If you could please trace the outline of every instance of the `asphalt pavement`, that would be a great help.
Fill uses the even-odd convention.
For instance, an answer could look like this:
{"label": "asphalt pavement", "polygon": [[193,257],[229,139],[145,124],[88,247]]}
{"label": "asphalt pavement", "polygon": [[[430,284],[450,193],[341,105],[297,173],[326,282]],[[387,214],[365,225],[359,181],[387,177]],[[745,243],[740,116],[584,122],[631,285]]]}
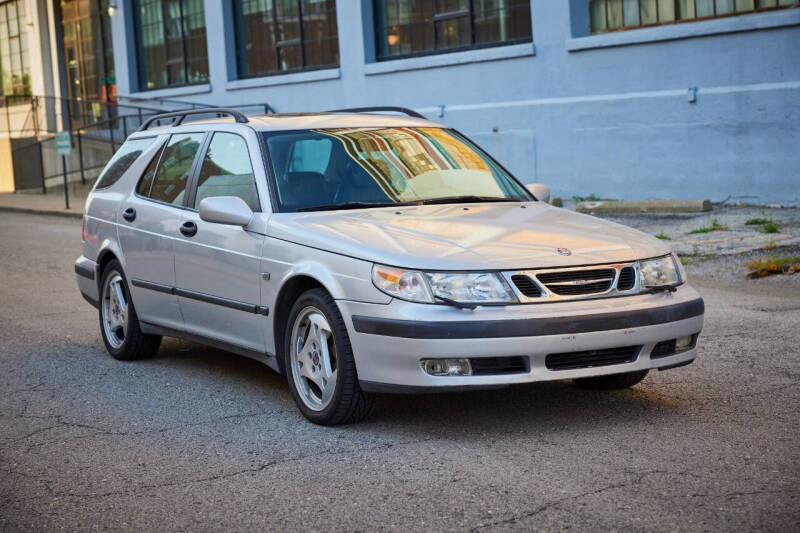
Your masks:
{"label": "asphalt pavement", "polygon": [[0,213],[0,531],[99,530],[151,531],[336,530],[599,530],[792,531],[800,519],[800,275],[748,280],[737,256],[714,257],[689,266],[690,277],[706,299],[706,326],[700,339],[698,360],[689,367],[651,374],[634,389],[616,392],[585,391],[563,381],[467,394],[381,397],[371,418],[357,425],[324,429],[306,422],[294,406],[284,379],[254,361],[191,343],[167,341],[153,360],[121,364],[106,354],[100,336],[96,311],[79,297],[72,264],[80,252],[80,220],[15,213]]}

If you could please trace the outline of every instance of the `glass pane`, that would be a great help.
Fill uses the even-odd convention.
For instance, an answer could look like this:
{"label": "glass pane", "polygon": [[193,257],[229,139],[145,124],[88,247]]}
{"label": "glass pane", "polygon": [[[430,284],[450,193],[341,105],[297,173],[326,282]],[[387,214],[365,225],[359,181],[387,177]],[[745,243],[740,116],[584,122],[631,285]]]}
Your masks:
{"label": "glass pane", "polygon": [[599,32],[606,31],[607,27],[606,12],[606,0],[591,0],[590,9],[591,28],[592,32]]}
{"label": "glass pane", "polygon": [[430,0],[376,0],[376,46],[378,58],[407,55],[434,50],[434,32]]}
{"label": "glass pane", "polygon": [[[488,156],[456,133],[442,128],[343,128],[265,135],[276,182],[279,201],[284,210],[292,211],[348,202],[379,203],[413,202],[463,196],[485,196],[497,198],[528,198],[527,192]],[[327,168],[336,170],[328,175]]]}
{"label": "glass pane", "polygon": [[608,0],[607,5],[607,19],[608,29],[617,29],[623,27],[623,9],[622,0]]}
{"label": "glass pane", "polygon": [[126,141],[113,156],[103,170],[98,179],[96,186],[97,189],[108,187],[120,179],[124,173],[130,166],[142,153],[146,149],[155,141],[155,137],[145,139],[134,139]]}
{"label": "glass pane", "polygon": [[283,46],[278,49],[280,65],[280,70],[292,70],[302,68],[302,51],[299,44],[294,46]]}
{"label": "glass pane", "polygon": [[777,0],[758,0],[757,3],[757,7],[760,9],[776,7],[777,5]]}
{"label": "glass pane", "polygon": [[137,188],[137,192],[140,196],[149,197],[152,182],[155,175],[156,169],[160,156],[163,151],[163,146],[154,156],[148,165],[144,172]]}
{"label": "glass pane", "polygon": [[695,0],[678,0],[678,19],[683,20],[692,19],[696,17],[695,8]]}
{"label": "glass pane", "polygon": [[640,25],[639,3],[638,0],[624,0],[623,6],[624,10],[624,26],[636,26]]}
{"label": "glass pane", "polygon": [[335,0],[302,0],[304,51],[305,66],[335,66],[339,64],[338,41],[336,10]]}
{"label": "glass pane", "polygon": [[166,148],[154,182],[150,197],[156,200],[177,205],[181,205],[183,201],[185,190],[195,157],[204,136],[203,132],[202,133],[176,134],[172,136]]}
{"label": "glass pane", "polygon": [[462,17],[449,18],[435,22],[436,38],[436,47],[442,49],[462,47],[471,44],[471,40],[470,21],[467,15]]}
{"label": "glass pane", "polygon": [[716,10],[716,15],[731,14],[734,10],[734,0],[715,0]]}
{"label": "glass pane", "polygon": [[493,43],[500,42],[530,40],[532,35],[531,26],[530,1],[505,2],[501,0],[485,0],[481,2],[474,2],[473,7],[474,43]]}
{"label": "glass pane", "polygon": [[207,151],[200,172],[194,207],[198,210],[201,201],[205,198],[223,196],[234,196],[242,199],[254,210],[260,209],[250,157],[245,140],[237,134],[218,132],[215,133]]}
{"label": "glass pane", "polygon": [[671,22],[675,20],[676,11],[675,4],[675,0],[658,0],[658,18],[659,22]]}
{"label": "glass pane", "polygon": [[754,0],[736,0],[735,4],[736,12],[744,12],[751,11],[755,10],[755,4]]}
{"label": "glass pane", "polygon": [[714,15],[714,0],[696,0],[696,7],[697,17],[701,18],[706,17],[710,17]]}

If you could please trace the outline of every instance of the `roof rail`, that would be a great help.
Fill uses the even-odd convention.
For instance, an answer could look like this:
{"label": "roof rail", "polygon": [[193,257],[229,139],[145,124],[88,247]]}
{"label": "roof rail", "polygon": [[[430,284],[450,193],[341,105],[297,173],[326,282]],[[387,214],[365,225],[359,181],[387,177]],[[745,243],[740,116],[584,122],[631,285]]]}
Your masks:
{"label": "roof rail", "polygon": [[332,110],[328,112],[375,112],[377,111],[394,112],[402,113],[415,118],[428,119],[425,116],[409,108],[392,106],[379,106],[375,107],[363,107],[340,109]]}
{"label": "roof rail", "polygon": [[233,117],[237,123],[248,123],[249,121],[245,115],[239,111],[234,109],[221,107],[218,108],[212,107],[202,108],[158,114],[147,118],[147,119],[137,131],[143,131],[148,129],[152,123],[162,119],[173,118],[177,119],[170,126],[179,126],[187,116],[198,115],[216,114],[221,115],[227,115]]}

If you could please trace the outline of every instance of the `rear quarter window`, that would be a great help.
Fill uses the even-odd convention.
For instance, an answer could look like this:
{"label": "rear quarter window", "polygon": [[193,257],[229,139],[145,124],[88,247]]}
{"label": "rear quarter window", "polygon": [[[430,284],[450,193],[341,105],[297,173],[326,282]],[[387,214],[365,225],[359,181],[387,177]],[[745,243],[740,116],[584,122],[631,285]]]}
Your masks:
{"label": "rear quarter window", "polygon": [[156,139],[156,137],[150,137],[148,138],[130,139],[126,141],[112,157],[101,173],[96,184],[96,189],[108,188],[119,180],[125,172],[132,164]]}

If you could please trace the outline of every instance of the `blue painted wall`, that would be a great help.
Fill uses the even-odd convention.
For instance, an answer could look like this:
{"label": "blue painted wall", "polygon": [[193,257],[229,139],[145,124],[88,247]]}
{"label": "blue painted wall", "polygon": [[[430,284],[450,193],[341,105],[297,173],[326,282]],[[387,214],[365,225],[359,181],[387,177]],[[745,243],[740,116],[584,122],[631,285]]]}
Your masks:
{"label": "blue painted wall", "polygon": [[341,65],[338,69],[236,81],[235,66],[230,63],[231,30],[223,0],[205,0],[211,80],[208,85],[136,93],[129,1],[112,18],[118,89],[121,95],[171,98],[217,104],[268,102],[280,111],[316,110],[365,105],[400,105],[412,107],[471,136],[524,181],[549,183],[555,196],[589,195],[625,199],[685,198],[736,199],[757,203],[800,204],[800,8],[600,35],[588,35],[587,0],[532,0],[533,45],[521,45],[374,63],[370,0],[339,0],[337,4]]}

